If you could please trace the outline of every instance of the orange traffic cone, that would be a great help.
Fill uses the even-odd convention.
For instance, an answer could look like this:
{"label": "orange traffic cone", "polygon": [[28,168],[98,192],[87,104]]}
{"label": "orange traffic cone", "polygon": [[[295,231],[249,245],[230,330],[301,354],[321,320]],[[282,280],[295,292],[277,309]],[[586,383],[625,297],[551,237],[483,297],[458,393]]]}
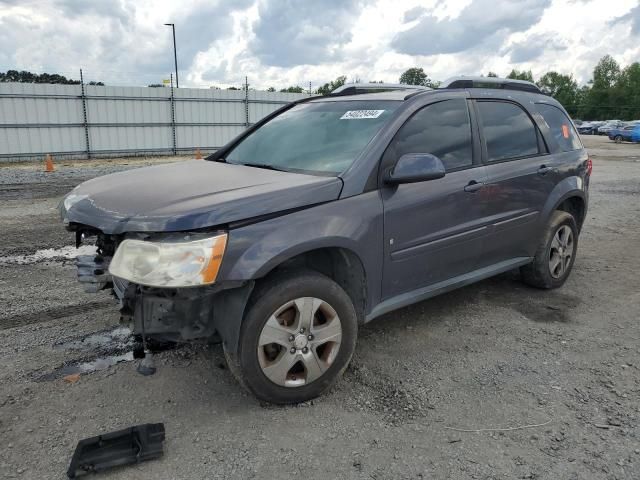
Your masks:
{"label": "orange traffic cone", "polygon": [[199,148],[196,149],[195,159],[203,159],[203,157]]}
{"label": "orange traffic cone", "polygon": [[55,170],[53,160],[51,155],[49,154],[46,155],[45,164],[45,171],[48,172],[52,172]]}

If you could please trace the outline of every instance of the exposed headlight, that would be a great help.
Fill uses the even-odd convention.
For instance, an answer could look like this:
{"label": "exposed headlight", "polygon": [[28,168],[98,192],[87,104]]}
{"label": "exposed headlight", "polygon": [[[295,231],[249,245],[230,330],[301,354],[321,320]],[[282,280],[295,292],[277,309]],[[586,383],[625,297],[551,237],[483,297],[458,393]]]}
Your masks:
{"label": "exposed headlight", "polygon": [[118,247],[109,267],[109,272],[114,276],[122,278],[141,285],[159,287],[181,287],[205,285],[214,283],[217,277],[227,242],[227,233],[216,236],[195,241],[179,242],[156,242],[128,239],[123,241]]}
{"label": "exposed headlight", "polygon": [[63,202],[64,207],[67,212],[75,203],[76,203],[86,198],[88,198],[88,195],[80,194],[69,193],[64,199]]}

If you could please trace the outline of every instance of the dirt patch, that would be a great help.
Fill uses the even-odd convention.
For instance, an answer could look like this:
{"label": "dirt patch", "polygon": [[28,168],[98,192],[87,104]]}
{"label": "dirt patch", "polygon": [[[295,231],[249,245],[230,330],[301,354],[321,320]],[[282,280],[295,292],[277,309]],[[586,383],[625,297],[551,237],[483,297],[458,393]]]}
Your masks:
{"label": "dirt patch", "polygon": [[354,394],[346,400],[346,406],[354,411],[366,411],[378,416],[386,423],[393,426],[398,426],[425,416],[429,410],[435,408],[428,401],[428,389],[414,386],[402,381],[400,377],[404,376],[404,372],[394,379],[379,371],[373,371],[365,365],[359,362],[353,362],[345,374],[345,379],[349,385],[355,385],[361,388],[355,389]]}
{"label": "dirt patch", "polygon": [[535,299],[538,301],[527,303],[519,303],[511,304],[512,307],[526,317],[536,322],[551,323],[557,322],[566,323],[571,321],[571,312],[581,304],[580,298],[570,295],[565,295],[558,293],[550,293],[542,298]]}
{"label": "dirt patch", "polygon": [[107,301],[103,300],[88,303],[48,308],[41,311],[26,314],[10,316],[5,318],[0,318],[0,330],[7,329],[19,326],[41,323],[64,318],[88,312],[92,312],[92,314],[98,314],[102,310],[115,308],[115,301],[111,300]]}
{"label": "dirt patch", "polygon": [[0,184],[0,200],[7,201],[7,200],[26,199],[41,199],[60,196],[64,195],[73,189],[75,185],[71,183],[65,184],[56,184],[52,185],[48,183],[42,183],[40,184],[31,184],[27,185],[23,184]]}

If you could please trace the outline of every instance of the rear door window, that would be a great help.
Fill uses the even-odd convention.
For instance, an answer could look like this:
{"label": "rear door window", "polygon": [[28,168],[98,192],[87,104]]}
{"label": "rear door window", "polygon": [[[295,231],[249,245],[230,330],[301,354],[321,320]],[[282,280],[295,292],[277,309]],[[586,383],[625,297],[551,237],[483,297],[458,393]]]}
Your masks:
{"label": "rear door window", "polygon": [[536,128],[528,114],[517,104],[498,101],[478,101],[477,105],[482,127],[483,135],[486,145],[488,162],[495,162],[535,155],[539,153],[538,141]]}
{"label": "rear door window", "polygon": [[576,132],[572,122],[563,111],[553,105],[543,104],[537,104],[537,109],[544,119],[551,133],[556,140],[562,152],[574,151],[582,148],[582,145]]}

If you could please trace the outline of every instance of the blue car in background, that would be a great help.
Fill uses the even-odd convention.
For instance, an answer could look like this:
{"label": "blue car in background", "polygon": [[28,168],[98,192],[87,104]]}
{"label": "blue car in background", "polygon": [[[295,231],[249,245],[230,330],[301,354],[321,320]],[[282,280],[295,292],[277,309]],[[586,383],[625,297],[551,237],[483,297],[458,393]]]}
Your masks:
{"label": "blue car in background", "polygon": [[617,143],[621,143],[622,141],[633,142],[640,142],[640,124],[636,124],[634,125],[629,125],[619,128],[613,129],[608,132],[608,137],[613,140]]}

